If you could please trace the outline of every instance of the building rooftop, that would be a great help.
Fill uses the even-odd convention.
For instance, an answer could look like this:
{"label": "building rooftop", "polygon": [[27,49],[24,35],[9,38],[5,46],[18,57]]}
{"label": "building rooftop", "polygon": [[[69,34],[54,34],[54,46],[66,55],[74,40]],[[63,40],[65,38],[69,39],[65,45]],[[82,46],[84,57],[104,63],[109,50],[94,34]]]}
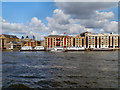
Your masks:
{"label": "building rooftop", "polygon": [[107,33],[90,33],[87,35],[119,35],[119,34]]}
{"label": "building rooftop", "polygon": [[72,36],[64,35],[50,35],[47,37],[62,37],[65,36],[70,37]]}
{"label": "building rooftop", "polygon": [[[3,34],[5,37],[10,38],[19,38],[17,36],[13,35],[9,35]],[[0,36],[1,36],[1,35],[0,34]]]}

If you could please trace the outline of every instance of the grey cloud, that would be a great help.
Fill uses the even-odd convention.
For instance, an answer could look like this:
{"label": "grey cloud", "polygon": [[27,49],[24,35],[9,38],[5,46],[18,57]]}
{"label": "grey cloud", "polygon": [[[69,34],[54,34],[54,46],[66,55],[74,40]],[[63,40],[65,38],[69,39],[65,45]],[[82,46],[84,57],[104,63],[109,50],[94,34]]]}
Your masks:
{"label": "grey cloud", "polygon": [[[55,31],[62,32],[60,33],[67,32],[67,34],[78,34],[85,31],[92,31],[93,33],[93,29],[89,29],[84,27],[84,26],[79,23],[81,21],[78,19],[72,19],[69,14],[65,14],[61,9],[55,9],[53,15],[53,17],[47,17],[48,24],[48,28],[49,26],[50,30]],[[65,22],[66,21],[70,23],[63,24],[63,22]],[[63,21],[62,22],[62,23],[59,22]]]}
{"label": "grey cloud", "polygon": [[95,11],[106,9],[110,8],[111,7],[117,6],[117,2],[56,2],[56,6],[57,5],[59,9],[61,9],[66,13],[71,15],[75,18],[84,19],[88,19],[95,14]]}
{"label": "grey cloud", "polygon": [[[95,11],[94,15],[91,18],[87,19],[79,19],[71,18],[70,14],[66,14],[60,9],[56,9],[58,10],[53,10],[57,13],[53,13],[53,17],[47,17],[48,22],[48,26],[50,29],[51,30],[62,32],[66,32],[70,34],[78,34],[82,32],[87,31],[94,32],[94,28],[97,29],[101,30],[97,32],[100,32],[102,31],[107,32],[112,32],[113,29],[115,33],[116,31],[117,33],[117,22],[114,21],[114,22],[109,21],[114,19],[114,13],[112,12],[103,12]],[[60,21],[63,20],[70,22],[66,24],[61,24]],[[61,14],[59,13],[62,12]],[[58,17],[60,18],[57,18]]]}
{"label": "grey cloud", "polygon": [[100,29],[107,25],[108,23],[109,25],[110,20],[114,20],[114,13],[112,12],[99,12],[99,10],[102,10],[117,6],[117,2],[56,2],[56,4],[60,10],[61,9],[65,14],[68,14],[72,16],[74,20],[73,21],[77,20],[79,23],[87,28],[96,28]]}

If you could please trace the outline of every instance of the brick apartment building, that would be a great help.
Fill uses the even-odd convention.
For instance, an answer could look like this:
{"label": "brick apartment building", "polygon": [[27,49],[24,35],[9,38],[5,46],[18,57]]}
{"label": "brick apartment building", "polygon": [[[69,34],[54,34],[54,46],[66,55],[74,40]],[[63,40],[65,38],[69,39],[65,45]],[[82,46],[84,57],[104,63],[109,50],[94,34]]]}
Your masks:
{"label": "brick apartment building", "polygon": [[83,32],[85,33],[81,33],[81,34],[76,36],[76,37],[61,35],[49,35],[48,37],[44,37],[45,39],[44,44],[46,48],[52,48],[57,47],[57,46],[66,48],[67,47],[73,47],[71,46],[77,47],[92,48],[120,48],[120,35],[118,34],[108,33],[110,34],[106,33],[99,33],[101,34],[97,33],[99,34],[88,32]]}

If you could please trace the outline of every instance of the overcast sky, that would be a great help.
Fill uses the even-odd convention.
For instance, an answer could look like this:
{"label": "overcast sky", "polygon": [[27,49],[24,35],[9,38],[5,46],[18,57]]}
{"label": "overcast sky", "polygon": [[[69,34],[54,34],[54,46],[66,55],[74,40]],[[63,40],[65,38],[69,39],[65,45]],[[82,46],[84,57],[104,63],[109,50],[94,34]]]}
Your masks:
{"label": "overcast sky", "polygon": [[[31,37],[34,35],[37,37],[35,38],[39,40],[45,38],[43,37],[51,34],[63,34],[65,31],[67,35],[72,35],[74,36],[83,32],[88,31],[98,33],[108,33],[112,32],[117,33],[118,31],[118,4],[115,2],[70,2],[3,2],[2,5],[2,15],[0,18],[2,21],[2,33],[9,34],[17,35],[19,37],[23,36],[27,36]],[[60,0],[56,0],[54,1],[58,1]]]}

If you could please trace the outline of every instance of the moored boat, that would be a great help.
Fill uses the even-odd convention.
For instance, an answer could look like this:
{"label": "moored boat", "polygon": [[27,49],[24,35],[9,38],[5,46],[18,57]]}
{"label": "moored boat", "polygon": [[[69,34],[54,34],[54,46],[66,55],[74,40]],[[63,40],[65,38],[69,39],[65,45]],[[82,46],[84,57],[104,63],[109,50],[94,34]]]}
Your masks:
{"label": "moored boat", "polygon": [[62,47],[56,47],[50,50],[53,52],[62,52],[66,50]]}
{"label": "moored boat", "polygon": [[113,51],[113,49],[109,48],[91,48],[90,51]]}
{"label": "moored boat", "polygon": [[42,46],[37,46],[32,50],[41,51],[45,51],[45,48]]}
{"label": "moored boat", "polygon": [[29,46],[25,46],[21,48],[20,51],[29,51],[33,49],[33,48]]}
{"label": "moored boat", "polygon": [[66,51],[84,51],[86,49],[83,47],[67,47]]}
{"label": "moored boat", "polygon": [[21,48],[20,51],[45,51],[44,47],[42,46],[37,46],[34,48],[33,48],[29,46],[25,46]]}

